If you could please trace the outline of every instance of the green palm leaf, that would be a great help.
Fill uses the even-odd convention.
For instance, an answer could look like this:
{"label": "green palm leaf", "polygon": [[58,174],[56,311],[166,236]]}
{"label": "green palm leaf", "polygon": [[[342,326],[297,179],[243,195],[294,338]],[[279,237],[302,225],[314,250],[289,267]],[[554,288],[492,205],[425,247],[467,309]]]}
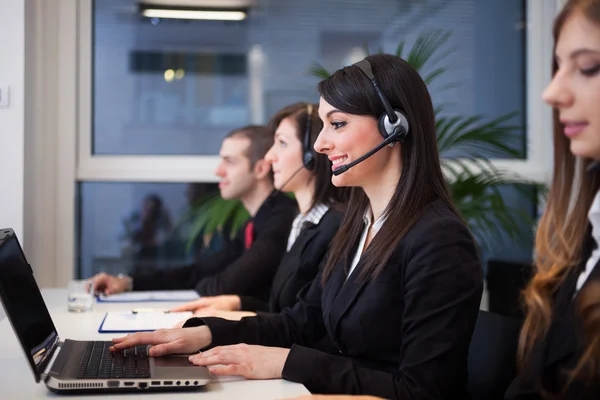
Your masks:
{"label": "green palm leaf", "polygon": [[407,63],[420,72],[426,64],[431,61],[439,61],[437,60],[432,60],[432,58],[448,41],[451,35],[449,32],[439,31],[433,31],[420,35],[419,35],[409,52],[406,58],[401,55],[398,56],[406,59]]}
{"label": "green palm leaf", "polygon": [[465,117],[461,116],[445,117],[436,117],[436,128],[439,151],[443,158],[447,153],[462,151],[466,157],[479,155],[483,151],[487,151],[498,157],[516,158],[520,157],[520,151],[508,145],[508,143],[514,143],[521,138],[522,127],[505,124],[518,114],[514,112],[506,114],[487,122],[483,116],[477,116]]}
{"label": "green palm leaf", "polygon": [[453,178],[450,180],[449,187],[458,210],[477,236],[485,245],[502,240],[506,236],[517,243],[526,242],[531,233],[529,229],[535,222],[531,216],[517,207],[511,207],[505,203],[501,189],[508,187],[514,188],[521,194],[530,198],[536,195],[536,191],[545,196],[547,190],[545,186],[495,168],[488,162],[482,162],[481,169],[475,173],[459,162],[454,160],[447,160],[444,164],[445,169],[450,165],[454,172]]}
{"label": "green palm leaf", "polygon": [[203,235],[205,243],[209,243],[215,232],[222,230],[224,226],[228,226],[231,239],[235,236],[242,225],[249,217],[248,212],[238,200],[224,200],[217,194],[212,194],[205,197],[194,206],[190,212],[192,223],[189,236],[187,242],[187,250],[190,250],[199,235]]}
{"label": "green palm leaf", "polygon": [[[419,36],[411,48],[407,56],[403,55],[405,48],[405,41],[401,41],[396,48],[395,55],[404,59],[414,68],[420,72],[422,68],[429,64],[436,64],[452,52],[452,50],[445,50],[442,55],[438,54],[442,48],[447,42],[451,35],[448,31],[434,30]],[[326,79],[331,76],[331,73],[319,63],[314,62],[309,69],[310,74],[320,79]],[[438,67],[433,70],[426,73],[423,78],[426,84],[430,84],[438,77],[448,70],[442,67]],[[372,54],[365,43],[364,47],[367,54]],[[379,48],[375,53],[383,53],[383,49]],[[435,59],[431,58],[435,55]]]}
{"label": "green palm leaf", "polygon": [[331,75],[321,64],[314,62],[310,68],[310,74],[322,80],[324,80],[330,77]]}

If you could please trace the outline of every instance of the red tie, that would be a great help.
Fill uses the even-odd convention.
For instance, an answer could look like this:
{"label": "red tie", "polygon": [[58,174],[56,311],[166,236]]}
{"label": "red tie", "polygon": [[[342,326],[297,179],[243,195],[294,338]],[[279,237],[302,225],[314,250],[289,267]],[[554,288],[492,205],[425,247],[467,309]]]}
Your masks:
{"label": "red tie", "polygon": [[253,221],[249,221],[246,225],[245,230],[245,248],[246,250],[250,248],[252,244],[253,240]]}

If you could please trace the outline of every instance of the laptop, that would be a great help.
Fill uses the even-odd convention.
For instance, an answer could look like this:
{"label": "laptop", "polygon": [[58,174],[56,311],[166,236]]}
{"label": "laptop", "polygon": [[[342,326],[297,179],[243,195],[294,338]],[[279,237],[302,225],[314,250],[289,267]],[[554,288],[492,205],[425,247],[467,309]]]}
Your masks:
{"label": "laptop", "polygon": [[112,353],[107,349],[113,344],[109,341],[79,341],[66,339],[61,341],[34,277],[33,272],[12,229],[0,229],[0,298],[7,316],[19,340],[31,367],[37,384],[42,380],[50,390],[57,393],[90,392],[108,393],[133,391],[143,393],[150,391],[169,390],[192,390],[201,388],[211,381],[211,375],[206,367],[192,366],[185,355],[160,357],[149,357],[147,345],[140,346],[118,353]]}

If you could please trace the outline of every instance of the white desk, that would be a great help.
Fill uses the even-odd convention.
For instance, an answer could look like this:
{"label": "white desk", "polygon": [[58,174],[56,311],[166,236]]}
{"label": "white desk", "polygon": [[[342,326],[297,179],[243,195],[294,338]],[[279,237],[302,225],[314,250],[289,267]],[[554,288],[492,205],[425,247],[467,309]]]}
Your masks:
{"label": "white desk", "polygon": [[[32,373],[18,341],[7,318],[0,321],[0,400],[23,400],[59,397],[48,390],[44,384],[36,384]],[[142,392],[144,397],[160,398],[228,400],[235,399],[275,399],[290,398],[309,393],[303,385],[281,380],[249,380],[239,377],[222,377],[207,386],[206,390],[186,393],[182,392],[156,393]],[[67,311],[67,291],[63,289],[44,289],[42,293],[61,339],[68,338],[78,340],[111,340],[114,334],[102,334],[96,333],[106,311],[128,310],[133,307],[131,303],[94,303],[94,311],[85,313],[72,313]],[[135,303],[135,307],[170,307],[175,303]],[[122,394],[104,395],[112,399],[122,399],[133,400],[136,394]],[[97,395],[74,396],[69,394],[68,399],[88,399]]]}

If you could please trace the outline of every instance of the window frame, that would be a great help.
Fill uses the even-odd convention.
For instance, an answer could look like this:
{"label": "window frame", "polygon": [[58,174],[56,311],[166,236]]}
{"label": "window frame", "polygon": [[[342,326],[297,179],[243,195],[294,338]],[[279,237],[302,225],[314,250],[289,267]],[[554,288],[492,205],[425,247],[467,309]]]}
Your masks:
{"label": "window frame", "polygon": [[[78,0],[78,7],[79,35],[77,60],[78,66],[78,135],[76,176],[78,181],[97,181],[146,182],[150,181],[163,182],[218,182],[214,172],[219,161],[219,156],[193,155],[98,155],[92,153],[93,135],[92,123],[93,51],[93,0]],[[254,46],[248,53],[249,109],[252,124],[264,123],[264,96],[262,88],[264,87],[262,70],[264,55],[260,46]]]}
{"label": "window frame", "polygon": [[[63,285],[75,276],[76,227],[75,220],[76,209],[75,192],[77,183],[87,181],[140,182],[188,182],[192,181],[217,182],[214,172],[218,162],[218,156],[130,155],[92,155],[92,96],[92,0],[59,0],[57,11],[60,23],[59,45],[61,51],[58,63],[61,78],[58,108],[58,126],[55,134],[59,161],[56,166],[57,180],[59,187],[54,211],[57,219],[61,221],[61,235],[51,238],[58,255],[52,268],[56,277],[52,282]],[[552,171],[552,130],[551,109],[541,101],[540,94],[551,78],[552,38],[550,34],[553,20],[563,1],[527,0],[526,79],[526,99],[527,159],[492,159],[492,165],[505,171],[514,173],[538,182],[549,183]],[[262,67],[264,58],[259,45],[249,53],[250,102],[252,123],[263,123],[265,118]]]}

